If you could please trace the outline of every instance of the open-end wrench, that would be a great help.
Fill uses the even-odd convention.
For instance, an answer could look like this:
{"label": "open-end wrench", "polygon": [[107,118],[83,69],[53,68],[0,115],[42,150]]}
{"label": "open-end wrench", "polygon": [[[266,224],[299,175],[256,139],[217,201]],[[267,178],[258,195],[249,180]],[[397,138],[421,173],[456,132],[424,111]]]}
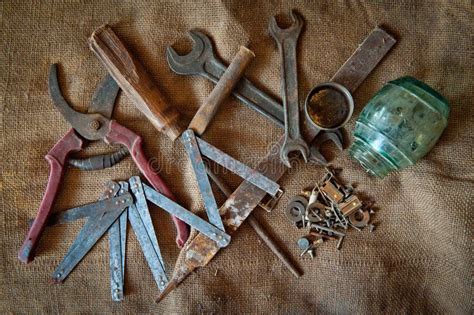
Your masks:
{"label": "open-end wrench", "polygon": [[[195,29],[188,32],[193,42],[193,47],[191,52],[185,55],[180,55],[171,47],[167,47],[167,59],[170,69],[179,75],[199,75],[207,79],[216,84],[227,68],[216,56],[211,42],[210,38]],[[258,88],[251,82],[247,79],[244,76],[233,90],[233,95],[248,107],[258,112],[278,125],[283,128],[284,127],[282,107],[280,103]]]}
{"label": "open-end wrench", "polygon": [[277,23],[275,17],[272,17],[269,24],[269,32],[276,42],[282,59],[281,74],[281,92],[283,101],[285,129],[285,139],[280,151],[280,157],[283,163],[289,167],[291,167],[289,159],[289,153],[298,151],[307,163],[310,149],[301,135],[300,129],[298,89],[296,53],[297,42],[303,26],[303,18],[293,11],[290,14],[292,21],[292,25],[285,29],[281,29]]}
{"label": "open-end wrench", "polygon": [[[170,69],[174,72],[181,75],[198,75],[216,84],[225,71],[227,67],[221,60],[217,58],[211,41],[209,37],[197,30],[190,30],[188,33],[193,43],[192,51],[185,55],[179,55],[172,47],[168,47],[167,52],[167,59]],[[258,112],[281,128],[284,128],[284,114],[283,107],[280,102],[256,87],[251,81],[243,77],[234,89],[232,94],[248,107]],[[328,163],[323,155],[319,152],[319,145],[312,144],[309,160],[314,163],[324,165]],[[342,151],[342,137],[340,137],[340,131],[321,131],[317,138],[321,137],[326,133],[331,133],[332,135],[324,138],[330,140],[337,139],[335,143],[336,147]],[[312,130],[305,133],[311,136],[318,132]],[[307,127],[303,124],[303,128]]]}

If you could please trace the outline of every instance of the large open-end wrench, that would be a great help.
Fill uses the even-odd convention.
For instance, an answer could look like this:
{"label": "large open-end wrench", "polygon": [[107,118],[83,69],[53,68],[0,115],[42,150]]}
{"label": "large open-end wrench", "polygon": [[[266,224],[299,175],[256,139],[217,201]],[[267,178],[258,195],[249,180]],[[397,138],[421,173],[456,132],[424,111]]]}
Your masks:
{"label": "large open-end wrench", "polygon": [[[168,47],[167,52],[167,59],[170,69],[174,72],[181,75],[198,75],[216,84],[227,68],[227,66],[221,60],[217,58],[210,38],[201,32],[196,30],[192,30],[188,32],[193,44],[192,50],[187,55],[179,55],[172,47]],[[244,77],[240,81],[234,89],[232,94],[248,107],[256,111],[280,127],[284,129],[284,116],[283,107],[281,103],[257,87],[250,81]],[[342,143],[343,141],[341,132],[338,130],[334,131],[321,131],[317,138],[321,140],[312,144],[309,160],[317,164],[325,165],[327,162],[323,155],[319,151],[320,144],[327,141],[333,141],[337,147],[342,151],[343,147]],[[303,134],[312,136],[316,132],[312,130]],[[322,136],[327,133],[331,134],[327,136]]]}
{"label": "large open-end wrench", "polygon": [[298,94],[297,65],[296,54],[297,42],[303,26],[303,18],[293,11],[290,14],[292,21],[292,25],[285,29],[281,29],[277,23],[275,17],[272,17],[269,24],[269,32],[276,42],[281,56],[281,91],[284,111],[285,133],[285,139],[280,151],[280,157],[283,163],[289,167],[291,167],[289,159],[289,154],[296,151],[300,153],[306,162],[308,161],[309,149],[300,132],[300,123],[299,114],[300,112]]}
{"label": "large open-end wrench", "polygon": [[[170,69],[179,75],[199,75],[207,79],[216,84],[227,68],[216,56],[211,42],[210,38],[199,31],[195,30],[190,30],[189,35],[193,42],[193,47],[191,52],[185,55],[180,55],[171,47],[167,47],[167,59]],[[233,91],[233,95],[248,107],[258,112],[278,125],[283,128],[284,124],[282,107],[280,103],[258,88],[246,78],[242,78]]]}

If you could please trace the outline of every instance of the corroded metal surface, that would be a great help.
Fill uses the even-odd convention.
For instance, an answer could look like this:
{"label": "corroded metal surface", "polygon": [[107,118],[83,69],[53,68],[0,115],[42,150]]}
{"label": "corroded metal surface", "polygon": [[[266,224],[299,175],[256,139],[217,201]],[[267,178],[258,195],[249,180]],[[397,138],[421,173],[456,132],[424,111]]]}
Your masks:
{"label": "corroded metal surface", "polygon": [[281,59],[281,93],[283,104],[284,115],[285,137],[284,143],[280,149],[280,158],[286,166],[291,167],[289,154],[293,152],[298,152],[307,163],[310,151],[308,146],[302,136],[300,129],[300,113],[298,93],[297,64],[297,42],[302,30],[304,22],[300,15],[293,11],[290,14],[293,23],[286,29],[281,29],[277,23],[275,17],[271,18],[269,26],[269,32],[277,44]]}
{"label": "corroded metal surface", "polygon": [[[157,301],[161,300],[164,297],[183,281],[189,274],[197,268],[207,265],[219,250],[215,243],[210,241],[203,235],[199,233],[187,243],[181,252],[180,257],[174,271],[173,276],[167,288],[162,292]],[[219,212],[221,213],[226,230],[230,233],[234,232],[244,221],[249,216],[252,211],[264,197],[266,193],[249,182],[244,181],[230,196],[221,207]],[[272,180],[276,181],[284,174],[287,169],[281,162],[279,156],[279,151],[283,138],[280,141],[272,146],[267,156],[260,161],[257,168],[261,173]]]}
{"label": "corroded metal surface", "polygon": [[275,182],[263,175],[259,172],[249,167],[243,163],[233,158],[224,152],[206,142],[206,141],[196,137],[200,152],[209,159],[231,171],[245,180],[251,183],[273,197],[275,197],[279,194],[280,186]]}
{"label": "corroded metal surface", "polygon": [[223,231],[225,231],[221,218],[218,211],[218,207],[212,190],[208,176],[207,176],[205,167],[197,141],[195,136],[193,130],[189,129],[184,132],[180,138],[185,148],[191,162],[199,188],[200,193],[204,203],[209,222]]}
{"label": "corroded metal surface", "polygon": [[[180,257],[174,271],[173,276],[168,286],[157,299],[157,303],[162,299],[181,283],[187,276],[197,268],[207,265],[219,250],[215,245],[200,234],[198,234],[189,240],[181,252]],[[223,215],[223,220],[228,232],[231,233],[237,229],[264,197],[264,192],[247,182],[243,182],[232,194],[220,210]],[[346,87],[352,92],[354,91],[380,61],[394,44],[386,41],[385,36],[376,35],[380,30],[386,34],[383,30],[377,28],[368,36],[380,48],[370,53],[370,46],[362,45],[363,49],[362,53],[357,53],[358,62],[353,64],[349,63],[350,67],[359,68],[366,68],[366,64],[370,65],[367,71],[355,71],[357,75],[347,79]],[[281,162],[279,158],[279,149],[284,139],[283,136],[269,151],[266,157],[261,160],[257,168],[262,174],[275,181],[276,181],[284,174],[287,169]],[[348,62],[346,62],[337,73],[345,73],[344,68],[349,67]],[[309,134],[307,139],[312,141],[317,134]],[[332,80],[338,79],[335,75]]]}
{"label": "corroded metal surface", "polygon": [[[132,196],[128,192],[122,195],[111,199],[106,199],[82,207],[87,208],[84,212],[95,213],[89,217],[87,222],[81,230],[65,256],[52,275],[53,282],[60,283],[64,281],[70,273],[92,248],[101,237],[106,233],[109,228],[117,219],[124,210],[133,203]],[[111,188],[106,187],[107,191]]]}
{"label": "corroded metal surface", "polygon": [[[192,30],[188,32],[193,42],[193,48],[187,55],[178,55],[172,47],[168,47],[167,52],[167,59],[170,69],[179,75],[199,75],[216,84],[219,80],[227,68],[223,62],[216,57],[210,38],[204,34],[196,30]],[[276,100],[271,96],[255,86],[251,81],[243,77],[232,92],[234,96],[244,104],[257,112],[274,123],[281,128],[285,127],[284,118],[284,112],[282,104]],[[334,133],[330,131],[321,131],[315,128],[304,119],[302,126],[304,137],[309,143],[319,134],[315,141],[322,137],[327,133]],[[319,165],[324,165],[328,163],[319,151],[319,146],[312,143],[309,159],[310,161]],[[326,137],[324,141],[320,141],[319,143],[325,142],[326,140],[335,141],[336,147],[342,148],[342,137]]]}

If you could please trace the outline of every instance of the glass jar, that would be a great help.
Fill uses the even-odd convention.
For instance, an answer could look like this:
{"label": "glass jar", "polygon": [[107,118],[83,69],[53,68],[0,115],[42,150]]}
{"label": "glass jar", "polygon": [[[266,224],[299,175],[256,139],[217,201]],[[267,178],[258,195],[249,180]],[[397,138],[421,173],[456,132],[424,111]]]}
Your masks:
{"label": "glass jar", "polygon": [[359,162],[369,174],[382,178],[392,171],[399,170],[412,165],[429,152],[435,144],[446,127],[450,109],[448,103],[440,94],[424,83],[411,77],[406,76],[388,83],[370,100],[361,113],[356,123],[354,134],[355,139],[349,150],[350,156]]}

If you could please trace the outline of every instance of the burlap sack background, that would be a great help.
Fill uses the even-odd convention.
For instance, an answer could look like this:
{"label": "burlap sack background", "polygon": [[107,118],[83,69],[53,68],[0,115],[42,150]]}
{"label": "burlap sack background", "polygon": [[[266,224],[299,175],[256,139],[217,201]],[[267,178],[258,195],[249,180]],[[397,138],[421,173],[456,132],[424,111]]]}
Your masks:
{"label": "burlap sack background", "polygon": [[[338,1],[322,1],[290,3],[248,1],[198,2],[115,2],[1,1],[0,79],[2,118],[1,304],[0,311],[16,313],[98,313],[115,312],[138,313],[156,312],[179,313],[400,313],[472,313],[472,227],[473,163],[472,6],[469,1]],[[202,78],[181,77],[170,71],[164,58],[166,46],[173,44],[181,53],[191,46],[185,31],[197,27],[212,37],[219,56],[228,63],[241,44],[249,44],[257,56],[247,74],[274,95],[278,95],[280,60],[274,42],[265,32],[271,15],[288,12],[289,8],[297,8],[307,21],[298,51],[301,100],[313,85],[329,79],[375,25],[383,24],[399,38],[398,44],[355,94],[356,112],[347,129],[352,131],[355,119],[366,102],[385,82],[403,75],[413,75],[439,90],[450,102],[452,110],[448,128],[433,151],[415,166],[382,180],[371,178],[343,152],[333,164],[344,169],[342,179],[358,184],[358,190],[376,199],[379,210],[373,220],[380,225],[375,233],[351,231],[341,251],[336,251],[334,243],[327,243],[318,250],[315,260],[299,259],[295,241],[304,233],[293,228],[284,217],[283,210],[288,200],[302,188],[319,180],[324,173],[321,168],[300,164],[280,181],[286,192],[277,209],[271,214],[259,213],[283,245],[306,272],[302,279],[295,279],[270,252],[246,223],[234,236],[231,246],[220,253],[210,265],[189,277],[178,289],[159,305],[153,304],[157,290],[134,235],[130,232],[127,253],[126,300],[119,304],[110,300],[107,240],[102,240],[62,285],[50,285],[49,279],[83,222],[49,229],[42,239],[37,258],[29,265],[22,265],[15,257],[26,233],[28,219],[35,215],[47,181],[48,167],[43,156],[70,127],[51,103],[47,88],[48,67],[51,63],[60,62],[63,88],[67,98],[77,109],[85,110],[96,84],[106,72],[87,47],[87,38],[100,24],[109,23],[144,63],[172,104],[180,109],[189,120],[213,86]],[[145,137],[146,152],[160,162],[162,174],[184,206],[198,211],[202,206],[191,168],[186,161],[182,147],[158,133],[127,97],[120,96],[114,115],[118,121]],[[207,141],[253,166],[282,131],[231,98],[223,107],[205,136]],[[97,200],[105,180],[126,178],[139,172],[129,158],[111,169],[91,172],[68,170],[55,209],[60,210]],[[154,208],[153,214],[162,251],[170,272],[178,253],[174,240],[174,231],[168,216]],[[101,143],[87,147],[86,153],[105,152],[110,149]],[[226,177],[235,186],[239,183],[236,177]]]}

